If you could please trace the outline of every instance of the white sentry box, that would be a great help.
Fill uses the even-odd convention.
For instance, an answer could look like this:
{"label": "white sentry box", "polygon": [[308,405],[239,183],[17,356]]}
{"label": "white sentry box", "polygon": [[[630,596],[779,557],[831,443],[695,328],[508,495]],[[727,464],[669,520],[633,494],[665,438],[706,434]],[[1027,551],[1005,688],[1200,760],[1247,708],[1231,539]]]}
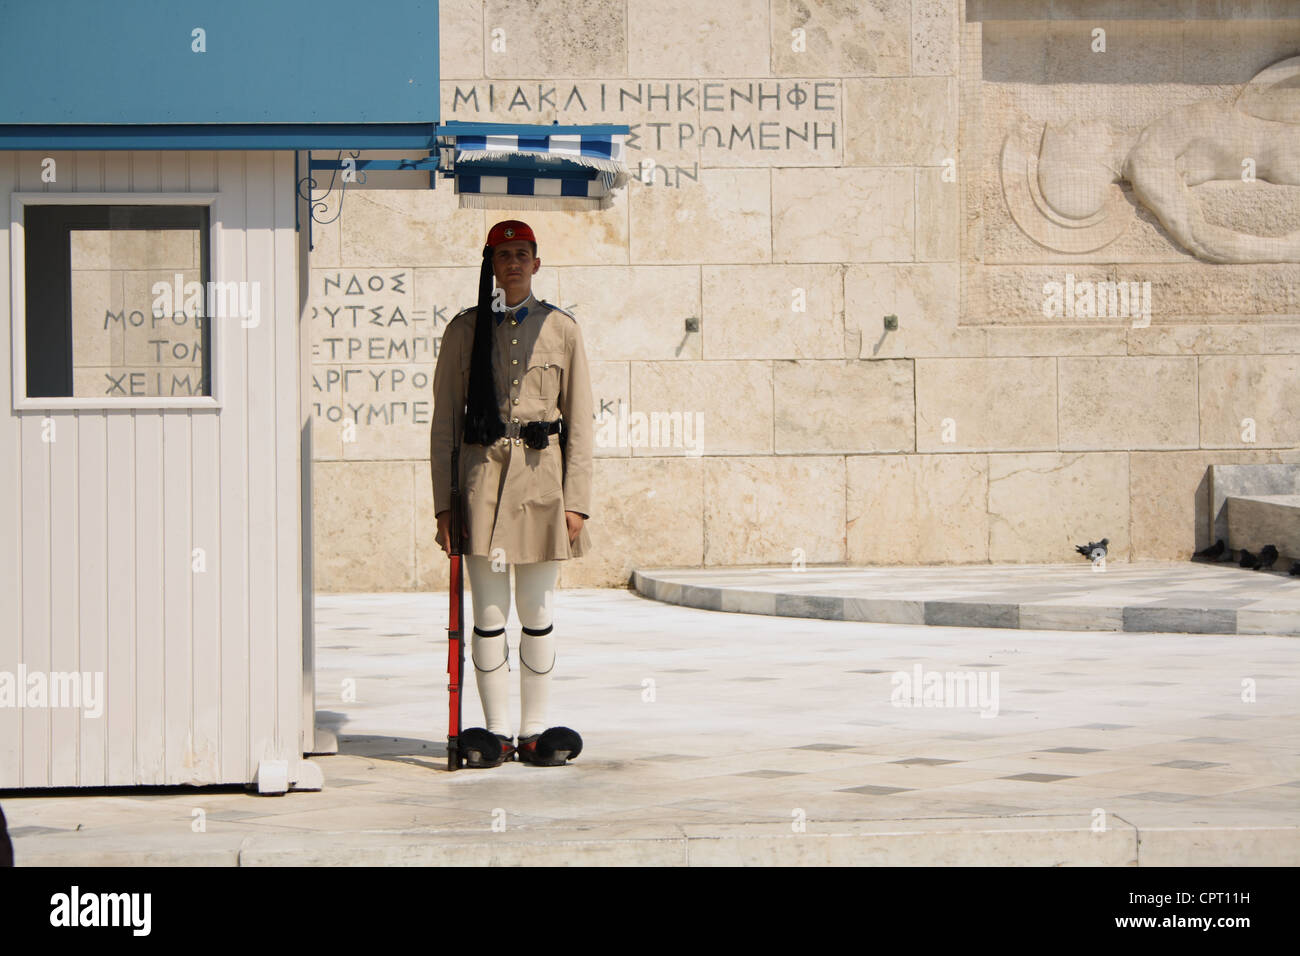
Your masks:
{"label": "white sentry box", "polygon": [[[104,151],[64,152],[0,151],[0,193],[5,256],[0,257],[0,373],[4,382],[0,434],[0,788],[249,783],[319,788],[319,772],[302,755],[333,748],[315,737],[312,647],[310,517],[304,523],[304,501],[310,501],[310,431],[304,394],[310,340],[298,286],[306,258],[306,230],[296,231],[294,151]],[[23,224],[31,208],[52,205],[196,205],[208,208],[208,279],[237,284],[257,301],[255,313],[208,317],[210,395],[125,395],[28,398],[26,245]],[[129,255],[109,263],[108,277],[79,272],[77,298],[94,310],[97,290],[113,301],[112,281],[131,282]],[[46,156],[58,163],[54,183],[41,179]],[[71,343],[94,337],[74,320]]]}

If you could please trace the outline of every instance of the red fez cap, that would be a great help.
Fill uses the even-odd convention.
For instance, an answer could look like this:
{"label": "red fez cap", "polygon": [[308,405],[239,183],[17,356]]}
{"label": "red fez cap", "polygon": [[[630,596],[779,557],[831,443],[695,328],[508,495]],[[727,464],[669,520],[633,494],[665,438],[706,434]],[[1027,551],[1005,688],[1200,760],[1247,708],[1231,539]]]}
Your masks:
{"label": "red fez cap", "polygon": [[524,222],[517,220],[507,220],[495,224],[490,230],[487,240],[487,246],[492,247],[508,241],[520,240],[536,242],[535,237],[530,227]]}

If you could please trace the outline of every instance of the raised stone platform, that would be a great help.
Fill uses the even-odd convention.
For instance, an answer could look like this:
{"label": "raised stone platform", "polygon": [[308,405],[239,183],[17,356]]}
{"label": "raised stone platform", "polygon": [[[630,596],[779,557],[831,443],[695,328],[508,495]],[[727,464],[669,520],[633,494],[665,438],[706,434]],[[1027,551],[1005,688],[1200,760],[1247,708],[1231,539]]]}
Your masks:
{"label": "raised stone platform", "polygon": [[1257,554],[1265,544],[1273,544],[1279,551],[1278,567],[1289,568],[1292,560],[1300,560],[1300,494],[1280,494],[1276,495],[1230,496],[1227,500],[1227,510],[1230,517],[1230,532],[1226,542],[1228,547],[1238,550],[1245,548]]}
{"label": "raised stone platform", "polygon": [[[1208,537],[1197,548],[1206,547],[1221,539],[1237,550],[1244,547],[1258,551],[1264,544],[1273,543],[1284,553],[1300,559],[1300,553],[1287,551],[1281,542],[1272,540],[1278,530],[1267,523],[1268,512],[1275,516],[1279,500],[1285,508],[1288,498],[1292,506],[1300,499],[1300,464],[1288,463],[1276,464],[1215,464],[1208,469],[1210,507]],[[1229,499],[1249,499],[1255,501],[1274,501],[1273,509],[1263,509],[1239,501],[1234,511],[1231,527],[1229,519]]]}
{"label": "raised stone platform", "polygon": [[1110,563],[1100,572],[1082,558],[1078,564],[909,567],[809,566],[801,570],[773,566],[709,569],[640,569],[632,574],[632,589],[655,600],[715,611],[864,622],[1001,628],[1227,634],[1300,635],[1300,579],[1281,572],[1248,571],[1231,564],[1179,563]]}

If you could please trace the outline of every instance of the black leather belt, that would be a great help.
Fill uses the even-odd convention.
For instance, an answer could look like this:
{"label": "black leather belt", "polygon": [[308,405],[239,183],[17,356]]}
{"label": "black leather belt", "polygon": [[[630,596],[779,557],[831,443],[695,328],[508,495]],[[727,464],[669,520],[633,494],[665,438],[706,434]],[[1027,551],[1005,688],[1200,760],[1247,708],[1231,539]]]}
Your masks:
{"label": "black leather belt", "polygon": [[[550,443],[550,435],[562,432],[563,418],[550,422],[540,420],[521,424],[517,422],[504,423],[507,440],[522,437],[528,448],[539,449],[546,448]],[[561,443],[565,436],[561,435]]]}

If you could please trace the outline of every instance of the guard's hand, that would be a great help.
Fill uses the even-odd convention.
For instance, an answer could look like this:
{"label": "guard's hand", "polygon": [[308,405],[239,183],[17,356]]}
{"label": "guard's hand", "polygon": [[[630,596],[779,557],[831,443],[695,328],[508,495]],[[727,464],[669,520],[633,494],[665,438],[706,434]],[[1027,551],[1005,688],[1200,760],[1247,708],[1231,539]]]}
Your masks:
{"label": "guard's hand", "polygon": [[574,543],[582,528],[585,520],[580,513],[572,511],[566,511],[565,514],[569,537],[570,544]]}
{"label": "guard's hand", "polygon": [[[437,524],[437,532],[435,540],[441,549],[450,557],[450,549],[448,543],[450,539],[450,523],[451,513],[449,508],[441,512],[436,516]],[[462,540],[468,539],[468,527],[462,529]]]}

